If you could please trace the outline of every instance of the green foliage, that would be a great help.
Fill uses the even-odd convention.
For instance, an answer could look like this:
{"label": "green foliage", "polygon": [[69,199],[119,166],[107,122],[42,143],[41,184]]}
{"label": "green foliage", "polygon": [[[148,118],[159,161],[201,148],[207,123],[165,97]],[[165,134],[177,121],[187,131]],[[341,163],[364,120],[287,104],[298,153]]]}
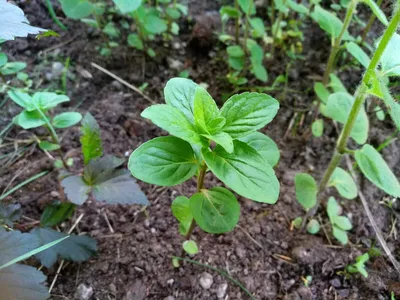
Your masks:
{"label": "green foliage", "polygon": [[188,254],[193,255],[198,253],[198,247],[195,241],[191,240],[188,240],[183,243],[183,248]]}
{"label": "green foliage", "polygon": [[367,68],[370,63],[370,59],[368,56],[360,46],[353,42],[350,42],[346,44],[346,48],[349,53],[365,68]]}
{"label": "green foliage", "polygon": [[[274,204],[279,196],[279,183],[272,168],[279,161],[279,151],[275,143],[268,137],[256,131],[270,122],[276,114],[280,104],[268,95],[256,93],[245,93],[232,96],[220,110],[207,91],[190,80],[182,78],[174,78],[169,80],[164,90],[166,104],[152,105],[141,114],[174,136],[159,137],[144,143],[131,154],[128,167],[133,175],[139,179],[157,185],[170,186],[182,183],[197,174],[198,182],[198,191],[190,199],[182,196],[177,197],[172,204],[172,212],[179,222],[180,234],[190,235],[192,222],[196,222],[204,231],[211,233],[223,233],[233,230],[239,219],[240,207],[235,195],[225,188],[219,187],[204,189],[204,179],[207,169],[214,173],[218,178],[238,194],[258,202]],[[229,50],[240,54],[238,49]]]}
{"label": "green foliage", "polygon": [[306,228],[308,233],[312,234],[316,234],[318,233],[320,229],[320,225],[318,221],[314,219],[311,219],[308,223]]}
{"label": "green foliage", "polygon": [[344,245],[348,243],[348,239],[347,232],[348,231],[352,229],[352,226],[350,221],[347,217],[339,215],[340,209],[339,205],[334,197],[330,197],[328,201],[327,208],[327,212],[330,222],[332,226],[332,231],[334,236],[340,243],[344,244]]}
{"label": "green foliage", "polygon": [[56,226],[60,224],[70,218],[73,214],[75,210],[75,205],[71,203],[63,202],[59,203],[56,203],[48,205],[46,207],[41,216],[40,221],[40,225],[43,227],[51,227]]}
{"label": "green foliage", "polygon": [[358,191],[357,186],[352,177],[348,172],[339,167],[337,167],[334,171],[329,181],[328,186],[334,186],[338,191],[341,196],[347,199],[353,199],[357,197],[357,195]]}
{"label": "green foliage", "polygon": [[101,138],[100,133],[100,128],[97,122],[94,118],[90,113],[86,113],[82,121],[81,134],[80,140],[82,147],[82,151],[84,159],[84,164],[87,165],[90,160],[103,156],[103,150]]}
{"label": "green foliage", "polygon": [[[337,38],[339,35],[342,29],[343,25],[342,21],[334,14],[324,9],[320,6],[316,5],[313,12],[311,14],[312,19],[319,24],[319,26],[333,38]],[[343,36],[343,40],[349,40],[352,38],[351,37],[346,30]]]}
{"label": "green foliage", "polygon": [[323,120],[319,119],[317,120],[315,120],[312,125],[312,132],[315,137],[321,137],[323,134],[324,129],[324,125]]}
{"label": "green foliage", "polygon": [[21,206],[20,204],[8,204],[0,203],[0,225],[6,225],[10,227],[12,227],[12,226],[14,222],[19,220],[22,215]]}
{"label": "green foliage", "polygon": [[94,8],[93,4],[90,1],[86,0],[59,0],[61,3],[62,9],[66,16],[72,19],[79,19],[84,18],[88,16],[93,12]]}
{"label": "green foliage", "polygon": [[366,270],[365,265],[369,260],[370,258],[368,253],[365,253],[365,254],[358,256],[355,263],[347,266],[346,270],[351,274],[358,273],[362,275],[362,276],[366,278],[368,277],[368,273]]}
{"label": "green foliage", "polygon": [[137,10],[142,3],[142,0],[113,0],[119,10],[123,13],[129,13],[134,11]]}
{"label": "green foliage", "polygon": [[304,173],[298,173],[295,177],[295,183],[296,197],[298,201],[303,207],[303,208],[307,210],[315,206],[317,200],[318,188],[317,184],[315,180],[311,175]]}

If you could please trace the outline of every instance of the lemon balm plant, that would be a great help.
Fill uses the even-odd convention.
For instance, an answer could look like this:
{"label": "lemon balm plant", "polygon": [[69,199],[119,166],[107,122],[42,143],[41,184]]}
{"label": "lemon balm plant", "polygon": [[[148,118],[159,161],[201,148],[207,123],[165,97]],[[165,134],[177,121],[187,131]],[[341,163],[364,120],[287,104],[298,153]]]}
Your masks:
{"label": "lemon balm plant", "polygon": [[[273,168],[278,162],[280,155],[276,144],[267,136],[257,131],[273,120],[279,108],[279,104],[277,100],[268,95],[259,93],[245,93],[234,95],[219,109],[213,99],[205,89],[190,80],[181,78],[173,78],[167,84],[164,91],[166,104],[153,105],[142,112],[142,116],[168,132],[172,135],[159,137],[144,143],[131,154],[128,165],[129,169],[135,177],[145,182],[162,186],[172,186],[180,184],[195,176],[197,177],[197,192],[189,198],[183,195],[176,198],[172,204],[172,212],[179,222],[180,233],[186,236],[186,241],[190,239],[191,234],[196,224],[206,232],[217,234],[231,231],[239,221],[240,205],[235,195],[225,187],[220,186],[209,189],[205,187],[205,176],[209,170],[228,187],[241,196],[263,203],[274,204],[278,199],[280,186]],[[198,247],[183,247],[190,251]],[[190,245],[188,241],[183,246]]]}

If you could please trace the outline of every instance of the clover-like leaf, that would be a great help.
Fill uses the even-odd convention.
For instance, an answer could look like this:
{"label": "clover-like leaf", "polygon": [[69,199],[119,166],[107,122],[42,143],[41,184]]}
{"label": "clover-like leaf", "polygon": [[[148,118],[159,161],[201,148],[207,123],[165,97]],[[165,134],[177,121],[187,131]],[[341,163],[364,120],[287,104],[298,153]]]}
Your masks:
{"label": "clover-like leaf", "polygon": [[341,196],[347,199],[353,199],[357,197],[358,191],[357,186],[352,177],[348,172],[339,167],[337,167],[334,171],[328,183],[328,186],[334,186],[338,191]]}
{"label": "clover-like leaf", "polygon": [[219,144],[213,151],[203,148],[202,154],[208,166],[215,175],[223,182],[240,195],[255,201],[272,204],[277,201],[279,194],[280,186],[273,169],[254,148],[238,140],[234,140],[234,151],[231,153],[226,152]]}
{"label": "clover-like leaf", "polygon": [[306,210],[314,207],[317,201],[318,186],[315,180],[311,175],[304,173],[298,173],[295,177],[295,185],[296,197],[299,202]]}
{"label": "clover-like leaf", "polygon": [[231,231],[235,227],[239,220],[240,212],[240,206],[234,194],[222,187],[218,187],[208,190],[204,189],[192,196],[189,203],[192,214],[197,224],[205,231],[209,233],[225,233]]}
{"label": "clover-like leaf", "polygon": [[273,120],[279,108],[279,102],[275,99],[268,95],[259,93],[244,93],[235,95],[228,99],[221,109],[221,115],[227,120],[222,130],[235,138],[239,138],[247,135],[260,129]]}
{"label": "clover-like leaf", "polygon": [[146,182],[163,186],[171,186],[179,184],[185,181],[195,175],[198,168],[198,164],[191,146],[188,142],[172,136],[166,137],[158,137],[143,144],[132,153],[129,160],[128,167],[134,177]]}

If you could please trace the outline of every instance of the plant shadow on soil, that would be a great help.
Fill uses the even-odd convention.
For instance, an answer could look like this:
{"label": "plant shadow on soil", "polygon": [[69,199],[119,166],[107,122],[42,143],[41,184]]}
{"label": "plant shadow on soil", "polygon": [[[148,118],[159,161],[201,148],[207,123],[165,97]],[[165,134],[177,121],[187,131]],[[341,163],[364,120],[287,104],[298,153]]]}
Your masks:
{"label": "plant shadow on soil", "polygon": [[[382,256],[368,264],[368,280],[355,276],[349,279],[336,274],[369,248],[375,235],[359,200],[342,202],[344,212],[351,218],[354,228],[350,235],[350,247],[330,247],[324,233],[313,236],[290,229],[290,221],[304,213],[295,200],[294,187],[294,175],[298,172],[308,172],[319,179],[331,156],[337,132],[329,121],[323,137],[304,140],[289,133],[287,139],[282,139],[294,114],[293,103],[303,108],[310,105],[314,97],[309,91],[315,77],[322,74],[327,57],[329,42],[319,29],[307,23],[304,44],[306,59],[295,64],[289,75],[289,87],[300,92],[288,95],[274,121],[266,127],[265,132],[276,141],[281,151],[281,159],[276,169],[281,185],[281,195],[276,205],[270,206],[239,198],[242,207],[240,221],[234,231],[223,235],[209,235],[196,228],[193,236],[201,250],[193,259],[224,270],[241,282],[258,299],[389,299],[390,291],[400,293],[400,284],[390,263]],[[170,210],[171,201],[178,195],[190,195],[195,192],[195,181],[190,181],[170,189],[139,183],[152,204],[144,212],[140,206],[111,206],[100,203],[89,202],[78,209],[77,215],[84,212],[84,217],[77,227],[80,233],[87,233],[98,241],[99,255],[82,264],[70,263],[62,270],[50,299],[74,299],[77,286],[82,283],[94,289],[92,299],[118,299],[129,300],[152,299],[217,299],[217,295],[224,295],[223,299],[247,299],[246,295],[226,278],[208,269],[184,262],[179,270],[172,267],[171,257],[180,253],[183,237],[178,234],[178,225]],[[124,45],[122,38],[120,47],[110,57],[102,58],[94,48],[102,43],[102,37],[82,23],[64,20],[70,31],[61,33],[63,38],[22,39],[7,45],[7,53],[13,59],[27,62],[36,79],[43,78],[46,86],[45,72],[51,72],[51,61],[70,56],[72,64],[70,72],[76,76],[68,82],[68,94],[71,98],[70,108],[77,106],[80,112],[90,111],[100,124],[105,152],[123,157],[144,142],[159,135],[165,135],[156,126],[141,118],[140,114],[150,103],[108,76],[91,67],[90,62],[97,63],[133,84],[150,83],[145,92],[158,102],[163,102],[162,89],[168,79],[179,73],[169,67],[167,56],[191,68],[191,78],[198,83],[208,82],[210,94],[217,99],[225,92],[229,92],[229,86],[222,80],[226,67],[223,61],[210,59],[209,53],[219,54],[208,46],[218,44],[212,35],[200,41],[203,48],[190,46],[196,38],[189,24],[184,24],[183,35],[173,40],[174,47],[167,49],[160,47],[156,61],[145,60],[141,54]],[[60,195],[57,179],[57,171],[53,170],[50,174],[26,186],[5,200],[22,202],[25,215],[38,220],[45,203],[59,199]],[[33,149],[11,167],[1,171],[0,191],[4,188],[18,170],[23,170],[17,182],[45,169],[51,169],[51,162],[40,150]],[[399,245],[394,236],[389,234],[393,218],[389,211],[378,203],[384,195],[364,179],[361,184],[377,222],[395,255]],[[57,31],[41,1],[32,0],[22,5],[32,24]],[[79,171],[82,166],[80,159],[79,128],[75,127],[63,135],[62,147],[66,154],[75,159],[74,170]],[[199,24],[209,30],[210,16],[206,11],[219,11],[216,2],[210,1],[192,1],[190,8]],[[379,122],[372,118],[370,143],[378,146],[394,129],[389,121]],[[400,174],[400,142],[396,141],[382,152],[396,174]],[[283,73],[288,60],[280,53],[277,59],[267,67],[271,78]],[[9,101],[1,113],[1,127],[10,121],[17,108]],[[341,77],[348,87],[355,86],[361,77],[359,71],[342,73]],[[204,271],[210,273],[214,279],[210,289],[203,289],[198,282]],[[14,128],[8,137],[21,137],[29,135]],[[209,173],[206,178],[206,185],[221,185]],[[305,287],[301,277],[312,276],[310,287]],[[49,282],[53,280],[56,270],[45,270]],[[104,217],[104,211],[115,233],[111,232]],[[281,90],[271,94],[280,100]],[[89,79],[86,70],[93,76]],[[62,14],[56,4],[58,14]]]}

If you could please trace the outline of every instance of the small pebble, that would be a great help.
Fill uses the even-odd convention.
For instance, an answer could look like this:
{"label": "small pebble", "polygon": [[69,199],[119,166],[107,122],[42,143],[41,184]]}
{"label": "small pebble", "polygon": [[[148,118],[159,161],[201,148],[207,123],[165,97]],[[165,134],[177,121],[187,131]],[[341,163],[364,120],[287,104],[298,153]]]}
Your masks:
{"label": "small pebble", "polygon": [[79,300],[90,300],[93,295],[93,289],[91,286],[87,286],[84,284],[79,284],[79,285],[75,293],[75,298]]}
{"label": "small pebble", "polygon": [[212,286],[213,282],[213,276],[210,274],[206,272],[203,272],[200,278],[199,282],[200,286],[204,289],[208,289]]}
{"label": "small pebble", "polygon": [[227,283],[223,283],[219,285],[218,286],[216,291],[217,297],[217,298],[221,299],[225,297],[228,285]]}

